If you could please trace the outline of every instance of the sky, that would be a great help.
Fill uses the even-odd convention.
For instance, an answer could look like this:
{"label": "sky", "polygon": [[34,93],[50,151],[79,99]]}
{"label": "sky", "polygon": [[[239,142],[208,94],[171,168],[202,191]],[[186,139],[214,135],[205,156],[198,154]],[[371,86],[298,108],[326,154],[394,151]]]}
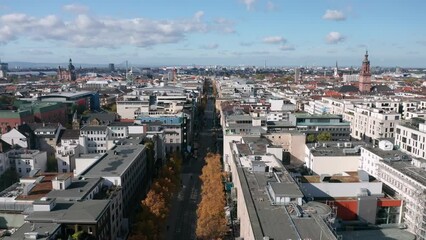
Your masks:
{"label": "sky", "polygon": [[426,67],[426,16],[424,12],[426,0],[221,0],[144,0],[124,1],[102,0],[78,1],[38,0],[0,0],[0,59],[4,62],[18,61],[44,63],[66,62],[71,57],[74,63],[105,64],[109,63],[122,64],[127,60],[130,64],[141,66],[164,65],[214,65],[279,66],[334,66],[337,60],[339,66],[359,66],[364,58],[365,50],[369,50],[371,66]]}

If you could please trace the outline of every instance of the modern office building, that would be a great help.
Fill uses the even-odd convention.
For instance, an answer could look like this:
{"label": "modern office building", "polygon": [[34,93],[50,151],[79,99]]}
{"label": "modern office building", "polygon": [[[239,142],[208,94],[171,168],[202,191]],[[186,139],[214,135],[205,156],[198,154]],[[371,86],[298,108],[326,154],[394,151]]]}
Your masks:
{"label": "modern office building", "polygon": [[290,121],[292,125],[296,126],[296,129],[308,135],[311,134],[315,136],[322,132],[327,132],[331,134],[331,141],[348,141],[350,138],[350,122],[344,121],[342,115],[322,114],[313,114],[299,113],[295,113],[290,115]]}

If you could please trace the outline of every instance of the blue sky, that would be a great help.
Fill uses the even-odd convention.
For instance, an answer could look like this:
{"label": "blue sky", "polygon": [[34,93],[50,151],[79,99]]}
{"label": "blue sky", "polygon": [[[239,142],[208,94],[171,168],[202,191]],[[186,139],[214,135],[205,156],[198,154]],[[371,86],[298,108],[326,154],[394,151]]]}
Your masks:
{"label": "blue sky", "polygon": [[64,62],[70,57],[77,63],[121,63],[127,60],[134,65],[263,65],[265,61],[269,66],[332,66],[337,60],[341,66],[357,66],[361,64],[365,50],[369,49],[372,66],[403,66],[426,67],[426,16],[424,12],[426,1],[422,0],[405,1],[401,0],[301,0],[295,1],[281,0],[162,0],[117,1],[101,0],[80,1],[34,0],[29,1],[15,0],[1,0],[0,5],[0,58],[4,61]]}

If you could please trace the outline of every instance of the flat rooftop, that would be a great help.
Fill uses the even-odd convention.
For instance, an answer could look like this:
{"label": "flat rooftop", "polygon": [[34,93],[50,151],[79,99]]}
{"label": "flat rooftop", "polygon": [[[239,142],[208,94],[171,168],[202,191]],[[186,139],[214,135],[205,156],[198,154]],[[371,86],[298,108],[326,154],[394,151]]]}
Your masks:
{"label": "flat rooftop", "polygon": [[[265,190],[266,185],[271,179],[266,176],[265,173],[261,173],[251,172],[244,168],[237,168],[239,177],[241,180],[242,189],[249,215],[255,239],[262,239],[265,235],[273,239],[316,239],[327,240],[336,239],[326,225],[321,219],[317,219],[313,217],[296,217],[291,215],[286,208],[286,205],[272,205]],[[297,186],[295,182],[293,184]]]}
{"label": "flat rooftop", "polygon": [[77,91],[75,92],[60,92],[48,94],[44,96],[40,97],[43,98],[58,97],[75,98],[80,97],[94,93],[90,91]]}
{"label": "flat rooftop", "polygon": [[383,159],[387,159],[404,158],[404,160],[408,160],[412,158],[408,155],[408,154],[398,150],[383,150],[377,147],[365,146],[367,147],[363,147],[363,148],[380,157]]}
{"label": "flat rooftop", "polygon": [[14,232],[12,236],[9,236],[2,239],[7,240],[19,240],[28,239],[26,238],[25,237],[25,233],[33,232],[37,232],[39,235],[38,234],[37,240],[42,240],[49,239],[49,235],[50,236],[54,233],[59,230],[61,225],[56,223],[30,223],[28,222],[23,225],[15,232]]}
{"label": "flat rooftop", "polygon": [[30,214],[26,219],[28,221],[42,221],[60,223],[96,223],[101,214],[109,205],[110,201],[108,200],[86,200],[79,202],[57,201],[55,207],[50,211],[36,211]]}
{"label": "flat rooftop", "polygon": [[[340,175],[336,175],[330,176],[327,180],[322,182],[333,183],[356,183],[361,182],[361,181],[358,175],[358,172],[346,172],[347,175],[344,176]],[[305,175],[307,176],[302,176],[300,179],[302,183],[321,183],[320,176],[316,175],[315,176],[311,176]],[[371,180],[373,179],[369,179],[369,183]]]}
{"label": "flat rooftop", "polygon": [[387,239],[410,240],[415,240],[416,236],[413,234],[409,232],[402,229],[390,228],[388,229],[369,230],[347,231],[339,232],[343,237],[343,239],[348,240],[360,240],[358,239],[367,240]]}
{"label": "flat rooftop", "polygon": [[88,178],[90,179],[81,180],[73,179],[72,182],[68,188],[63,190],[53,190],[49,192],[46,196],[48,198],[53,198],[67,200],[81,200],[97,186],[102,180],[101,178],[94,178],[92,179]]}
{"label": "flat rooftop", "polygon": [[139,154],[143,152],[146,146],[137,144],[138,145],[118,145],[113,149],[106,152],[103,157],[94,164],[87,170],[80,175],[90,178],[109,177],[119,177],[123,174],[136,158]]}
{"label": "flat rooftop", "polygon": [[297,118],[301,118],[316,119],[320,119],[318,118],[325,119],[323,118],[332,119],[342,119],[342,115],[328,114],[318,114],[300,113],[294,113],[293,115]]}
{"label": "flat rooftop", "polygon": [[419,124],[424,124],[426,123],[426,119],[420,118],[414,117],[416,118],[412,118],[409,120],[404,121],[400,123],[402,126],[415,130],[419,131]]}
{"label": "flat rooftop", "polygon": [[422,168],[417,167],[413,165],[412,165],[410,161],[392,161],[390,162],[384,161],[382,162],[393,168],[401,172],[405,175],[420,183],[424,186],[426,186],[426,170]]}
{"label": "flat rooftop", "polygon": [[311,154],[314,156],[360,156],[360,149],[359,147],[367,145],[365,144],[367,143],[360,141],[355,141],[353,142],[333,142],[311,143],[307,143],[306,145],[310,150]]}

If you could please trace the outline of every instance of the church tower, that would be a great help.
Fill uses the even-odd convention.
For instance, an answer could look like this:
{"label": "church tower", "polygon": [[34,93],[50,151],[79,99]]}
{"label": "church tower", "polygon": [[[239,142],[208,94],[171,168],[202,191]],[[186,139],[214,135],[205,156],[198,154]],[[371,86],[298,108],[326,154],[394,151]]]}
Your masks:
{"label": "church tower", "polygon": [[74,65],[72,64],[72,60],[70,57],[69,62],[68,69],[70,77],[70,78],[71,81],[75,81],[76,79],[76,71]]}
{"label": "church tower", "polygon": [[75,111],[73,115],[72,124],[72,129],[75,130],[80,130],[80,120],[79,120],[77,115],[77,111]]}
{"label": "church tower", "polygon": [[333,77],[335,78],[339,78],[340,77],[339,73],[338,64],[336,60],[336,64],[334,70]]}
{"label": "church tower", "polygon": [[362,64],[361,70],[359,76],[359,88],[360,92],[370,92],[371,90],[371,77],[370,66],[370,62],[368,59],[368,51],[366,51],[365,57]]}

